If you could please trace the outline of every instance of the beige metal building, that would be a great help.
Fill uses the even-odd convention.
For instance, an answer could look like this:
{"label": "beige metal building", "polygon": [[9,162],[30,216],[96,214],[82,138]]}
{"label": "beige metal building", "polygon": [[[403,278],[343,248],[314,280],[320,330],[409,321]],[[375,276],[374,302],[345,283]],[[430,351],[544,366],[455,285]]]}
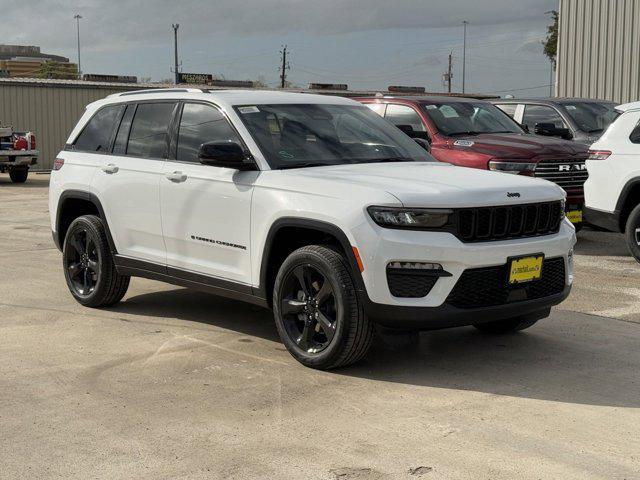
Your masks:
{"label": "beige metal building", "polygon": [[607,99],[620,103],[640,100],[640,0],[560,0],[556,94],[561,96]]}

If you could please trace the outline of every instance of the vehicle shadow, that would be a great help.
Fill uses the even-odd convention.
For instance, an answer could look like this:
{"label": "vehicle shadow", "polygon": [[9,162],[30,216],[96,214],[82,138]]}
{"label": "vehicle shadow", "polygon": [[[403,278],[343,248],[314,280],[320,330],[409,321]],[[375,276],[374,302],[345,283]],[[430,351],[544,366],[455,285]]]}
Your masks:
{"label": "vehicle shadow", "polygon": [[21,188],[26,189],[43,188],[47,188],[49,184],[50,174],[42,174],[30,173],[25,183],[13,183],[10,178],[8,174],[0,174],[0,185],[2,185],[2,188]]}
{"label": "vehicle shadow", "polygon": [[[491,394],[569,403],[640,408],[640,383],[636,374],[640,370],[639,325],[572,312],[554,311],[551,317],[528,330],[514,335],[498,336],[483,335],[471,327],[421,333],[419,345],[408,349],[392,350],[378,340],[365,359],[356,365],[333,371],[333,375],[427,387],[481,392]],[[232,330],[241,334],[280,342],[270,312],[257,307],[186,289],[177,289],[132,296],[111,310],[136,315],[185,320]],[[299,375],[314,373],[300,366]]]}
{"label": "vehicle shadow", "polygon": [[586,228],[577,233],[577,243],[575,247],[575,253],[578,255],[604,256],[631,257],[623,234],[608,232],[591,230]]}

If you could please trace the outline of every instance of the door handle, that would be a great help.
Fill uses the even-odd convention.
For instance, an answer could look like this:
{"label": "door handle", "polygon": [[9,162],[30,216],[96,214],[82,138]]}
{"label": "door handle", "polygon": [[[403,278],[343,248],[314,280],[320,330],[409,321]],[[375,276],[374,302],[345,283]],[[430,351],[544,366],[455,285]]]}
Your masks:
{"label": "door handle", "polygon": [[102,171],[108,174],[113,174],[118,172],[119,168],[119,167],[114,164],[108,164],[108,165],[101,167]]}
{"label": "door handle", "polygon": [[165,175],[167,179],[175,183],[181,183],[186,181],[187,179],[187,175],[179,171],[174,171],[176,172],[168,173]]}

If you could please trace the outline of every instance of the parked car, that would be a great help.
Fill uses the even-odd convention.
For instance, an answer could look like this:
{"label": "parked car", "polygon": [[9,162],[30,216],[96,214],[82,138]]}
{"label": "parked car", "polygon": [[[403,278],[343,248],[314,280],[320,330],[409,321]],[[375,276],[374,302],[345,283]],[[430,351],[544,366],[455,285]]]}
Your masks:
{"label": "parked car", "polygon": [[36,149],[36,138],[33,132],[15,132],[12,127],[0,127],[0,173],[8,172],[13,183],[22,183],[26,181],[28,176],[29,168],[37,163],[37,158],[39,153]]}
{"label": "parked car", "polygon": [[522,127],[489,102],[459,97],[428,96],[424,97],[405,97],[362,98],[357,99],[394,124],[410,136],[429,143],[431,154],[438,160],[461,166],[492,170],[541,178],[551,181],[562,187],[567,193],[567,216],[578,228],[582,226],[583,186],[587,173],[584,163],[588,155],[588,147],[576,143],[558,139],[527,134]]}
{"label": "parked car", "polygon": [[585,184],[585,192],[586,198],[585,215],[589,223],[610,231],[625,233],[629,250],[636,260],[640,261],[640,101],[616,107],[621,115],[591,147],[590,156],[586,163],[589,173],[589,179]]}
{"label": "parked car", "polygon": [[485,332],[503,333],[521,330],[548,316],[551,307],[568,296],[573,278],[572,253],[576,232],[564,215],[564,190],[547,181],[454,167],[437,161],[399,130],[357,102],[343,98],[282,92],[171,89],[116,94],[88,106],[55,162],[50,182],[49,201],[53,239],[62,250],[64,275],[71,294],[82,306],[105,307],[121,301],[133,275],[204,290],[273,309],[276,326],[284,345],[297,360],[310,367],[326,369],[350,364],[363,357],[370,345],[375,323],[397,329],[419,330],[472,325]]}
{"label": "parked car", "polygon": [[590,145],[597,140],[618,115],[613,102],[601,100],[574,98],[540,98],[536,99],[506,99],[492,100],[492,103],[498,107],[519,123],[525,126],[532,133],[544,136],[553,136]]}

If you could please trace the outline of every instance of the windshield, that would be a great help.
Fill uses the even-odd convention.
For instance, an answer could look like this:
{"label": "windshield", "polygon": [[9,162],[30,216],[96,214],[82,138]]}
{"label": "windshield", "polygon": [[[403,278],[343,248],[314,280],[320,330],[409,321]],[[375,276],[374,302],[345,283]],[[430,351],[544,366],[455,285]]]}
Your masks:
{"label": "windshield", "polygon": [[364,106],[352,105],[306,104],[271,104],[265,105],[237,106],[235,109],[263,153],[272,168],[277,169],[360,163],[370,163],[400,161],[436,161],[424,149],[394,126]]}
{"label": "windshield", "polygon": [[518,124],[492,104],[481,102],[431,102],[423,105],[424,110],[437,127],[438,131],[447,136],[468,135],[487,133],[524,133]]}
{"label": "windshield", "polygon": [[589,133],[601,133],[616,119],[619,113],[614,110],[615,104],[607,102],[598,103],[594,102],[576,102],[572,103],[563,103],[564,108],[574,121],[580,130]]}

